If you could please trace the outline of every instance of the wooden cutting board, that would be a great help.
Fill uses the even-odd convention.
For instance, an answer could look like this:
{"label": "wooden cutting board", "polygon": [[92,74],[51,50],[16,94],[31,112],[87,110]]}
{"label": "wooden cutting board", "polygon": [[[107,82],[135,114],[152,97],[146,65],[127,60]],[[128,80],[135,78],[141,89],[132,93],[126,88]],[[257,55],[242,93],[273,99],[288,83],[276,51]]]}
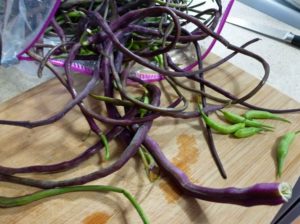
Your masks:
{"label": "wooden cutting board", "polygon": [[[184,120],[176,120],[169,118],[161,118],[156,120],[150,134],[160,145],[163,151],[171,161],[187,173],[192,181],[201,185],[213,187],[222,187],[231,186],[244,187],[260,182],[286,181],[293,185],[298,178],[300,171],[300,138],[296,138],[287,157],[283,176],[279,181],[275,176],[275,148],[278,138],[288,131],[299,130],[300,114],[282,115],[291,120],[292,124],[275,121],[267,121],[276,127],[276,131],[261,134],[247,139],[236,139],[225,135],[213,134],[220,157],[228,174],[227,181],[221,178],[211,157],[201,131],[198,119]],[[146,176],[140,158],[132,159],[119,171],[113,175],[93,182],[90,184],[109,184],[125,188],[135,196],[149,217],[152,223],[209,223],[213,224],[226,223],[269,223],[281,206],[260,206],[248,208],[234,205],[212,203],[195,199],[182,195],[173,187],[165,176],[151,184]],[[0,126],[0,151],[1,165],[17,167],[35,164],[49,164],[70,159],[76,156],[97,140],[95,136],[90,136],[87,140],[83,141],[88,132],[88,126],[76,107],[61,120],[47,127],[41,127],[30,130],[18,127]],[[0,209],[0,224],[57,224],[66,223],[70,224],[135,223],[141,223],[140,219],[131,205],[123,196],[112,193],[72,193],[39,201],[23,207],[7,209]],[[5,103],[0,106],[0,119],[31,120],[43,119],[61,109],[70,98],[66,92],[56,80],[51,80]],[[208,79],[236,94],[242,95],[246,93],[257,83],[256,79],[230,64],[226,64],[206,75]],[[258,94],[249,101],[258,105],[271,108],[287,108],[300,107],[298,103],[269,86],[265,86]],[[22,175],[23,176],[54,180],[59,180],[88,173],[107,166],[110,162],[101,162],[100,155],[96,155],[73,170],[58,174]],[[34,188],[0,182],[0,195],[11,196],[23,195],[38,190]],[[113,142],[111,146],[113,159],[118,157],[124,146]],[[232,107],[232,111],[242,112],[244,108]],[[207,63],[217,60],[212,56]]]}

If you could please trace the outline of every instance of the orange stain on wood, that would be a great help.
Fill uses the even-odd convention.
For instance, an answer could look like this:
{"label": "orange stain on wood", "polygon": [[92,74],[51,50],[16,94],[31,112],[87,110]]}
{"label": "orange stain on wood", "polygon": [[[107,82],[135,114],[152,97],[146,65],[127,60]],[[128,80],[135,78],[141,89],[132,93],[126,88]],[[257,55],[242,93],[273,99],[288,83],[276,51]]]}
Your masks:
{"label": "orange stain on wood", "polygon": [[181,195],[179,191],[172,186],[171,187],[170,183],[164,181],[159,184],[159,188],[161,189],[164,194],[164,196],[167,202],[170,203],[175,203],[179,200],[180,196]]}
{"label": "orange stain on wood", "polygon": [[[199,154],[199,150],[196,146],[196,140],[194,135],[191,135],[183,134],[177,137],[177,144],[179,148],[179,152],[176,155],[172,160],[172,163],[188,175],[191,173],[190,170],[190,165],[195,164],[197,161]],[[181,193],[167,182],[164,181],[159,184],[160,188],[164,194],[165,198],[168,203],[175,203],[179,200]]]}
{"label": "orange stain on wood", "polygon": [[199,155],[199,150],[196,146],[196,140],[194,135],[191,135],[183,134],[177,137],[177,144],[179,148],[179,151],[176,156],[172,159],[172,163],[188,175],[191,173],[190,170],[190,166],[196,163]]}
{"label": "orange stain on wood", "polygon": [[112,216],[108,214],[103,212],[96,212],[90,215],[85,218],[84,219],[82,222],[84,224],[104,224],[108,222],[108,221],[111,217]]}

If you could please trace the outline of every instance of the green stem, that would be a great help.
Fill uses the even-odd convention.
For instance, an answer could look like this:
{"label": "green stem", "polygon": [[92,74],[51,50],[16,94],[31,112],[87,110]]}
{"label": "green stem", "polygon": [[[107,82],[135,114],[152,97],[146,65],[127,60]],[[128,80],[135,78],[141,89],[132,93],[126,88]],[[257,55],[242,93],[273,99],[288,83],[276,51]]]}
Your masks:
{"label": "green stem", "polygon": [[105,150],[105,160],[109,160],[110,156],[110,149],[107,138],[106,137],[102,132],[101,134],[99,134],[100,137],[103,143]]}
{"label": "green stem", "polygon": [[151,154],[142,146],[141,145],[138,152],[143,162],[145,169],[147,175],[150,182],[153,182],[159,178],[159,168],[157,164]]}
{"label": "green stem", "polygon": [[80,41],[78,42],[80,42],[82,46],[88,46],[89,44],[88,40],[87,42],[87,38],[90,34],[92,32],[88,29],[84,31],[80,38]]}
{"label": "green stem", "polygon": [[123,106],[128,107],[134,106],[132,105],[134,104],[128,101],[120,100],[121,99],[112,98],[100,95],[88,94],[92,97],[97,100],[103,101],[109,103],[119,106]]}
{"label": "green stem", "polygon": [[154,164],[155,162],[155,161],[149,152],[145,149],[143,149],[144,151],[145,157],[149,165],[150,164]]}
{"label": "green stem", "polygon": [[278,159],[277,175],[279,177],[283,176],[282,175],[283,167],[284,160],[282,159]]}
{"label": "green stem", "polygon": [[[148,94],[147,92],[149,91],[145,91],[143,98],[143,103],[148,104],[150,104],[150,100],[147,94]],[[142,118],[147,114],[148,110],[144,108],[140,108],[139,111],[141,119]]]}
{"label": "green stem", "polygon": [[140,147],[138,151],[138,153],[140,156],[145,167],[145,169],[148,169],[149,167],[148,161],[146,157],[145,153],[142,147]]}
{"label": "green stem", "polygon": [[101,192],[114,192],[123,194],[131,203],[133,205],[140,216],[144,224],[146,224],[150,223],[150,222],[143,210],[134,197],[127,191],[121,188],[111,186],[97,185],[87,185],[83,186],[74,186],[44,190],[33,193],[28,195],[16,197],[0,197],[0,207],[3,208],[7,208],[26,205],[39,200],[50,197],[67,193],[76,192],[96,191],[96,192],[100,191]]}

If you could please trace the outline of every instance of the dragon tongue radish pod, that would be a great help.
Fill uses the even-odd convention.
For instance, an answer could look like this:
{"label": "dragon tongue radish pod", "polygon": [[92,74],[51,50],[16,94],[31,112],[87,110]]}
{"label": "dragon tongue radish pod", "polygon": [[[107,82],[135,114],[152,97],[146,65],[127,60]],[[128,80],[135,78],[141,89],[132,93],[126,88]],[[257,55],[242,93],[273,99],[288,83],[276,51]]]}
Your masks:
{"label": "dragon tongue radish pod", "polygon": [[254,127],[245,127],[247,128],[242,128],[238,130],[235,133],[234,131],[234,136],[238,138],[244,138],[249,137],[261,132],[262,131],[264,130],[262,128]]}
{"label": "dragon tongue radish pod", "polygon": [[250,120],[245,117],[239,115],[229,111],[220,110],[223,114],[224,118],[228,121],[232,123],[245,123],[245,126],[250,127],[262,128],[266,129],[270,129],[274,128],[274,127],[263,123],[255,120]]}
{"label": "dragon tongue radish pod", "polygon": [[224,125],[215,121],[207,116],[203,111],[202,107],[198,104],[198,109],[201,115],[201,116],[206,124],[207,125],[219,133],[224,134],[230,134],[235,132],[239,130],[240,129],[245,127],[245,123],[236,123],[232,125]]}
{"label": "dragon tongue radish pod", "polygon": [[280,116],[267,111],[255,110],[248,110],[244,115],[245,118],[250,119],[268,119],[279,120],[284,122],[291,123],[290,121]]}
{"label": "dragon tongue radish pod", "polygon": [[283,170],[284,161],[288,153],[290,145],[292,144],[297,134],[299,134],[300,131],[295,131],[297,132],[289,132],[282,136],[279,142],[277,149],[277,176],[280,177],[281,177]]}
{"label": "dragon tongue radish pod", "polygon": [[48,26],[51,20],[55,14],[62,0],[41,0],[37,1],[15,0],[2,0],[0,3],[0,30],[2,42],[1,64],[7,66],[18,62],[18,57],[24,53],[31,48],[34,43],[39,40],[45,30]]}

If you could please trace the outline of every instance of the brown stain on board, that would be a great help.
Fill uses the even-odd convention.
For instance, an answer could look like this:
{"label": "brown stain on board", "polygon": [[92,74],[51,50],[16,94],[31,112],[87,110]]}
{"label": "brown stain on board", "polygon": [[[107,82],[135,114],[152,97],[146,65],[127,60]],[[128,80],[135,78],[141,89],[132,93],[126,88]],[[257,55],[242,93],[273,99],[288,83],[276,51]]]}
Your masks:
{"label": "brown stain on board", "polygon": [[175,203],[179,200],[181,193],[171,185],[171,183],[164,181],[162,181],[159,185],[159,187],[162,191],[164,194],[165,199],[169,204],[174,203]]}
{"label": "brown stain on board", "polygon": [[[196,140],[194,135],[191,135],[183,134],[179,136],[178,135],[176,142],[179,148],[179,152],[173,157],[172,162],[173,164],[184,172],[188,175],[192,174],[191,173],[190,169],[190,165],[195,164],[197,161],[199,154],[199,150],[196,146]],[[165,181],[164,181],[159,184],[159,187],[162,191],[167,202],[170,203],[176,203],[179,199],[181,194],[175,187],[171,186],[171,184]]]}
{"label": "brown stain on board", "polygon": [[182,134],[177,137],[177,144],[179,148],[179,151],[175,157],[173,157],[172,162],[173,164],[184,172],[188,175],[190,175],[191,174],[190,169],[190,165],[192,165],[196,163],[199,155],[199,150],[196,146],[196,139],[194,135],[192,135]]}
{"label": "brown stain on board", "polygon": [[82,224],[106,224],[111,217],[112,216],[108,214],[103,212],[96,212],[84,218],[84,221],[83,219]]}

